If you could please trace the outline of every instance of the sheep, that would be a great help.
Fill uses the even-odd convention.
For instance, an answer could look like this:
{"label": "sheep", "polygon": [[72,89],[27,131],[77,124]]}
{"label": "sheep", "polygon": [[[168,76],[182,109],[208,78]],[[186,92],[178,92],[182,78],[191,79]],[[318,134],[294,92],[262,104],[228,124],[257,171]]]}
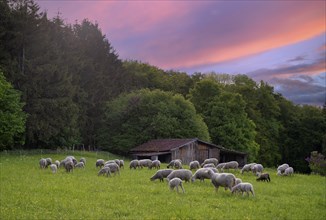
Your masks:
{"label": "sheep", "polygon": [[167,177],[173,170],[174,169],[160,169],[162,170],[158,170],[150,179],[152,181],[157,180],[155,179],[160,179],[160,183],[161,182],[165,181],[163,179]]}
{"label": "sheep", "polygon": [[104,166],[105,167],[109,167],[110,168],[110,172],[115,174],[115,176],[117,172],[120,176],[120,170],[119,166],[115,163],[109,163]]}
{"label": "sheep", "polygon": [[140,167],[139,162],[139,160],[133,160],[131,161],[130,162],[130,166],[129,164],[131,170],[133,167],[135,170],[138,166],[138,169]]}
{"label": "sheep", "polygon": [[236,178],[235,183],[235,185],[239,185],[237,184],[242,183],[242,180],[240,178]]}
{"label": "sheep", "polygon": [[73,172],[74,166],[74,164],[72,160],[68,160],[64,165],[64,166],[66,170],[66,172]]}
{"label": "sheep", "polygon": [[246,192],[249,197],[249,192],[251,192],[253,196],[255,196],[254,189],[253,190],[253,185],[250,183],[246,182],[244,183],[240,183],[234,186],[231,190],[232,194],[236,192],[241,192],[243,196],[244,191],[245,192]]}
{"label": "sheep", "polygon": [[46,168],[50,165],[52,164],[52,159],[50,158],[46,158],[46,162],[47,162]]}
{"label": "sheep", "polygon": [[183,193],[185,193],[185,191],[182,184],[182,180],[180,178],[176,177],[174,178],[169,181],[169,187],[171,191],[175,188],[176,188],[176,190],[179,194],[179,191],[178,187],[180,186],[182,190]]}
{"label": "sheep", "polygon": [[160,169],[161,162],[158,160],[154,160],[153,162],[152,160],[152,164],[148,167],[151,169],[154,167],[154,168],[159,169]]}
{"label": "sheep", "polygon": [[141,159],[143,160],[139,160],[139,164],[140,168],[147,167],[149,168],[151,166],[152,162],[150,159]]}
{"label": "sheep", "polygon": [[229,161],[231,162],[226,162],[222,168],[221,169],[223,173],[225,169],[229,170],[230,169],[235,169],[237,170],[239,165],[237,161]]}
{"label": "sheep", "polygon": [[286,168],[283,175],[286,176],[292,175],[294,172],[293,168],[291,167],[287,167],[289,168]]}
{"label": "sheep", "polygon": [[46,159],[42,158],[41,160],[40,158],[39,164],[41,169],[43,169],[47,168],[47,163]]}
{"label": "sheep", "polygon": [[172,160],[167,166],[167,168],[169,168],[172,167],[170,168],[182,169],[182,161],[179,159],[174,159],[176,160]]}
{"label": "sheep", "polygon": [[72,158],[68,157],[64,158],[66,159],[60,161],[60,163],[59,167],[63,167],[62,166],[64,167],[66,163],[67,162],[69,161],[73,162]]}
{"label": "sheep", "polygon": [[52,173],[56,173],[57,171],[57,165],[55,164],[51,164],[50,166]]}
{"label": "sheep", "polygon": [[284,172],[289,166],[289,165],[285,163],[286,164],[283,164],[279,166],[278,165],[277,171],[277,175],[282,175]]}
{"label": "sheep", "polygon": [[53,163],[56,164],[57,168],[59,168],[60,164],[61,163],[57,160]]}
{"label": "sheep", "polygon": [[242,169],[241,170],[241,174],[243,174],[245,172],[249,172],[253,169],[251,168],[257,163],[252,163],[244,165]]}
{"label": "sheep", "polygon": [[96,169],[98,167],[102,168],[105,164],[105,161],[102,159],[98,159],[96,162]]}
{"label": "sheep", "polygon": [[86,165],[86,159],[84,157],[80,159],[80,162],[83,162],[85,167]]}
{"label": "sheep", "polygon": [[226,163],[219,163],[216,167],[216,168],[221,170],[225,164]]}
{"label": "sheep", "polygon": [[196,159],[195,161],[191,161],[189,164],[189,169],[191,170],[195,169],[195,170],[200,168],[200,165],[198,161]]}
{"label": "sheep", "polygon": [[75,166],[75,168],[84,168],[85,166],[83,162],[78,162]]}
{"label": "sheep", "polygon": [[205,168],[216,168],[216,166],[212,163],[208,163],[210,164],[206,164],[202,167]]}
{"label": "sheep", "polygon": [[184,181],[189,182],[189,180],[190,180],[192,176],[192,172],[190,170],[184,169],[178,169],[180,170],[175,170],[170,173],[167,177],[168,182],[169,181],[174,178],[177,177],[181,179],[182,180],[186,180]]}
{"label": "sheep", "polygon": [[110,176],[111,176],[111,174],[110,167],[103,167],[103,169],[102,167],[98,173],[98,176],[103,175],[105,175],[105,173],[107,177]]}
{"label": "sheep", "polygon": [[201,183],[202,181],[203,183],[204,179],[211,179],[211,172],[209,172],[210,168],[200,168],[200,170],[199,168],[191,178],[192,183],[193,182],[197,179],[200,179]]}
{"label": "sheep", "polygon": [[[117,162],[114,160],[109,160],[105,162],[104,165],[111,163],[113,163],[117,164]],[[118,165],[119,165],[120,164],[118,164]]]}
{"label": "sheep", "polygon": [[124,168],[124,160],[120,160],[120,168]]}
{"label": "sheep", "polygon": [[254,164],[256,165],[252,166],[252,172],[257,175],[258,171],[259,173],[263,172],[263,168],[264,169],[262,165],[260,164]]}
{"label": "sheep", "polygon": [[233,174],[229,173],[214,173],[211,169],[210,171],[211,177],[211,181],[215,188],[216,193],[217,192],[219,187],[221,186],[225,188],[226,191],[228,187],[231,191],[232,189],[232,188],[235,184],[236,178]]}
{"label": "sheep", "polygon": [[205,164],[213,163],[216,167],[218,163],[218,159],[214,158],[207,158],[209,159],[205,159],[203,163],[202,162],[201,167],[204,167]]}
{"label": "sheep", "polygon": [[118,165],[120,169],[120,160],[118,159],[113,160],[118,164]]}
{"label": "sheep", "polygon": [[259,171],[258,176],[259,177],[255,180],[260,181],[265,181],[270,182],[271,180],[270,179],[270,175],[267,173],[260,173]]}
{"label": "sheep", "polygon": [[74,165],[77,164],[77,161],[75,157],[73,156],[67,156],[66,159],[69,159],[70,158],[74,164]]}

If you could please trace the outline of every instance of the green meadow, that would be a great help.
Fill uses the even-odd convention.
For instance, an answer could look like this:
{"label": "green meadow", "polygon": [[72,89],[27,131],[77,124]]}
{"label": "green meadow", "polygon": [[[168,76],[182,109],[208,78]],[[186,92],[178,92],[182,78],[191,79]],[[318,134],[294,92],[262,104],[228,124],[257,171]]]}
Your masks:
{"label": "green meadow", "polygon": [[[20,152],[16,154],[1,152],[0,157],[0,219],[150,219],[326,219],[326,180],[324,176],[296,174],[290,177],[284,177],[276,176],[276,169],[265,169],[271,176],[271,182],[256,182],[255,177],[250,173],[241,174],[237,171],[232,172],[244,182],[249,182],[253,184],[256,195],[255,197],[250,196],[232,195],[229,190],[226,191],[222,188],[216,193],[212,184],[206,179],[204,183],[197,181],[193,183],[184,183],[186,194],[180,194],[169,190],[167,182],[152,181],[148,179],[157,171],[147,169],[129,170],[129,159],[106,153],[77,152],[48,154]],[[57,174],[52,174],[51,169],[42,170],[38,167],[40,158],[50,157],[54,160],[61,160],[69,155],[73,155],[79,160],[82,156],[87,159],[86,169],[75,169],[73,173],[66,173],[64,169],[59,169]],[[125,160],[125,168],[121,170],[121,174],[111,177],[97,176],[98,170],[95,165],[96,160],[101,158],[105,160],[120,158]],[[167,164],[163,164],[160,168],[165,168]]]}

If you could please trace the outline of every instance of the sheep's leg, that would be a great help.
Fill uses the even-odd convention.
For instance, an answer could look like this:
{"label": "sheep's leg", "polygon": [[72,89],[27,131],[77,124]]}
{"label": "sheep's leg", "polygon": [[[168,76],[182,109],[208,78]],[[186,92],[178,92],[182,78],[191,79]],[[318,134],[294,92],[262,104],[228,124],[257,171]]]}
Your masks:
{"label": "sheep's leg", "polygon": [[215,186],[215,191],[217,194],[218,190],[218,187],[219,189],[218,185],[216,188]]}
{"label": "sheep's leg", "polygon": [[180,186],[183,192],[184,194],[185,192],[185,191],[182,183],[181,182]]}
{"label": "sheep's leg", "polygon": [[177,193],[179,193],[178,185],[177,184],[176,189]]}

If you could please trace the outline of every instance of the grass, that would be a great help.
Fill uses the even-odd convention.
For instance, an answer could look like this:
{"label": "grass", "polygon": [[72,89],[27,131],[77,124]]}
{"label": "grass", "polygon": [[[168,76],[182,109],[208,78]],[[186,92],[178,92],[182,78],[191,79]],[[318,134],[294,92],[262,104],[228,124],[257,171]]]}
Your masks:
{"label": "grass", "polygon": [[[249,182],[253,184],[257,196],[253,197],[234,195],[221,188],[216,194],[210,181],[190,183],[184,183],[186,194],[178,194],[169,190],[166,182],[162,183],[158,181],[151,182],[149,178],[157,171],[148,169],[132,170],[128,168],[129,161],[125,160],[126,168],[121,171],[121,175],[107,178],[97,176],[98,169],[95,168],[95,162],[98,158],[109,159],[116,159],[117,155],[77,152],[73,154],[78,159],[82,156],[86,158],[87,164],[85,169],[76,170],[72,173],[67,173],[61,168],[57,174],[52,174],[50,169],[41,170],[38,165],[39,159],[43,157],[50,157],[54,160],[62,160],[67,155],[62,153],[48,154],[41,154],[37,153],[22,153],[14,155],[6,153],[0,153],[0,219],[315,219],[326,219],[326,178],[321,176],[296,174],[291,177],[282,177],[276,176],[276,171],[272,169],[267,169],[271,176],[271,183],[257,182],[252,174],[246,173],[244,175],[234,172],[236,176],[241,178],[245,182]],[[164,163],[162,167],[167,167]]]}

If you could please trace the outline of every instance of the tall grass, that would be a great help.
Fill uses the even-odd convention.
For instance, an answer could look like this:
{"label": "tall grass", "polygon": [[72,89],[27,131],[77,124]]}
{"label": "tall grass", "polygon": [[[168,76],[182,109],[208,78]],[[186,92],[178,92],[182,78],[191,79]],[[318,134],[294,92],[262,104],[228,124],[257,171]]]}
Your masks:
{"label": "tall grass", "polygon": [[296,174],[291,177],[282,177],[276,176],[276,170],[266,169],[271,175],[271,183],[257,182],[252,174],[246,173],[244,175],[234,172],[236,176],[241,178],[245,182],[249,182],[253,184],[257,196],[253,197],[234,195],[221,188],[216,194],[210,181],[190,183],[184,183],[186,194],[178,194],[169,190],[166,182],[152,181],[148,179],[157,171],[148,169],[136,170],[130,170],[126,160],[126,167],[121,171],[121,175],[109,177],[98,177],[95,163],[98,158],[109,159],[116,159],[117,155],[83,152],[73,152],[78,159],[82,156],[87,158],[87,164],[85,169],[77,169],[72,173],[67,173],[61,168],[57,174],[52,174],[50,170],[41,170],[38,164],[40,157],[50,157],[54,160],[62,160],[67,155],[61,154],[21,154],[0,153],[0,219],[326,219],[326,178],[321,176]]}

